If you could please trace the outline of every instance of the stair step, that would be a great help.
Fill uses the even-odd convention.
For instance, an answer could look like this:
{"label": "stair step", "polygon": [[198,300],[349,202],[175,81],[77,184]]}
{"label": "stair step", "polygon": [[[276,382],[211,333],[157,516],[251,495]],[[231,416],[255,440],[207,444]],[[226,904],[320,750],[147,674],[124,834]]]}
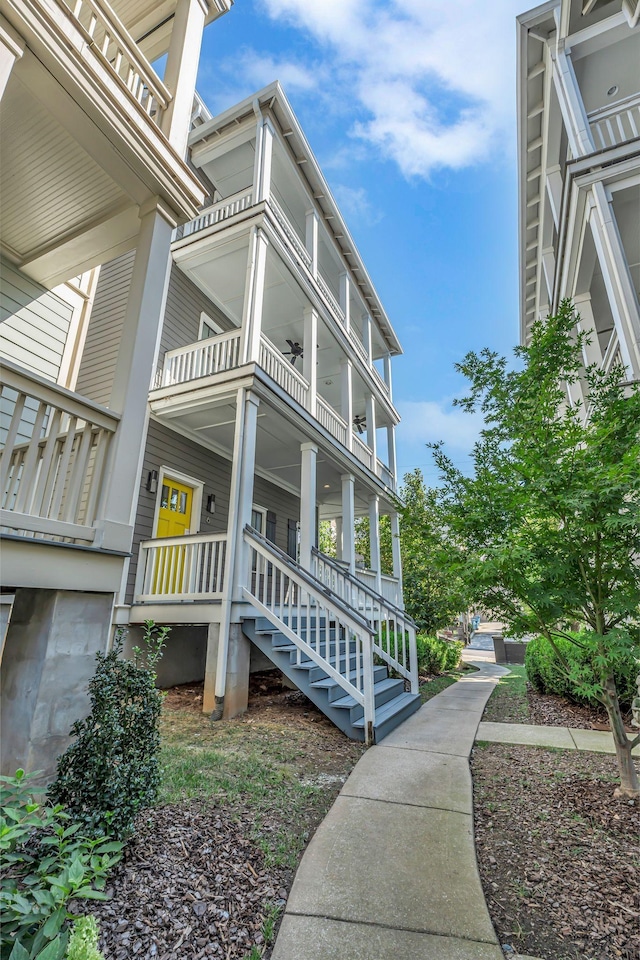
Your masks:
{"label": "stair step", "polygon": [[[404,692],[404,682],[388,677],[374,684],[374,697],[376,709]],[[333,707],[344,709],[350,709],[354,707],[361,707],[352,695],[346,695],[340,699],[331,701]]]}
{"label": "stair step", "polygon": [[[421,699],[418,694],[404,693],[386,703],[376,712],[375,731],[375,739],[377,744],[392,730],[421,706]],[[364,730],[364,716],[352,722],[353,728]]]}
{"label": "stair step", "polygon": [[[333,695],[337,699],[345,695],[343,692],[344,688],[332,677],[327,675],[311,682],[311,686],[317,689],[327,689],[328,699],[333,705]],[[374,667],[374,685],[384,680],[387,676],[386,667]],[[355,679],[355,672],[351,672],[349,677]]]}

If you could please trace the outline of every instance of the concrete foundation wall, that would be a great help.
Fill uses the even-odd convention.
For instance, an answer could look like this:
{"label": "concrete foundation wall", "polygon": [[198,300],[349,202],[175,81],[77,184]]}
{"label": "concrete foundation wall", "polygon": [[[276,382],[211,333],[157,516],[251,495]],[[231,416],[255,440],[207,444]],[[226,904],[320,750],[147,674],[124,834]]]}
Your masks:
{"label": "concrete foundation wall", "polygon": [[0,679],[2,730],[2,773],[12,775],[19,766],[28,771],[43,770],[43,779],[50,779],[55,772],[56,759],[70,743],[69,731],[75,721],[85,717],[89,711],[88,684],[96,669],[95,654],[106,650],[109,639],[113,594],[19,588],[16,594],[5,642]]}
{"label": "concrete foundation wall", "polygon": [[[206,650],[207,646],[207,626],[172,626],[162,657],[157,665],[157,685],[163,689],[180,684],[203,681],[205,674]],[[123,647],[123,652],[126,657],[132,656],[132,648],[137,645],[144,649],[142,638],[142,627],[129,627]]]}

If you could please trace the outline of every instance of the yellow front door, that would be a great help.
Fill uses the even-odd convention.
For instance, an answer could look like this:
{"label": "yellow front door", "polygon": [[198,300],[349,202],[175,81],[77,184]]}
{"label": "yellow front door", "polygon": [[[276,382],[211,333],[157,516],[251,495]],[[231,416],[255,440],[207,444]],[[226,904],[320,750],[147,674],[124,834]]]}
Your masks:
{"label": "yellow front door", "polygon": [[[193,495],[193,488],[174,480],[166,476],[163,481],[156,531],[156,538],[166,538],[181,537],[188,533],[191,527],[191,519]],[[157,552],[156,568],[154,572],[153,585],[154,593],[178,595],[189,591],[184,582],[186,570],[185,561],[186,548],[180,545],[171,544]]]}

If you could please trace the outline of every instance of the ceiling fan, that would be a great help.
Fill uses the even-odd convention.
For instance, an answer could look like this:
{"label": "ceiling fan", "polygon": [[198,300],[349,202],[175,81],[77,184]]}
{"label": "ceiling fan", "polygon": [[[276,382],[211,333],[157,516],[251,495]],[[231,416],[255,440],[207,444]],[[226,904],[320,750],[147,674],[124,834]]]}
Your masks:
{"label": "ceiling fan", "polygon": [[356,428],[359,434],[363,434],[365,432],[366,422],[366,415],[356,415],[353,419],[353,424]]}
{"label": "ceiling fan", "polygon": [[288,339],[286,341],[289,345],[291,349],[288,351],[283,351],[283,355],[287,356],[291,356],[291,363],[295,365],[295,361],[299,358],[303,358],[303,347],[299,342]]}

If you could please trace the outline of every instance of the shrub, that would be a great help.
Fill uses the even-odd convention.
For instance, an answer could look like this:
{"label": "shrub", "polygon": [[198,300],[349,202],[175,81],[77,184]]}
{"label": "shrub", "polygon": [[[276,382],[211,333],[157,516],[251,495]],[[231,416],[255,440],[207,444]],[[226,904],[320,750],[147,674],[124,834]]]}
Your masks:
{"label": "shrub", "polygon": [[94,916],[79,917],[75,922],[70,937],[65,960],[104,960],[103,954],[98,950],[98,926]]}
{"label": "shrub", "polygon": [[[121,857],[122,843],[112,840],[86,838],[80,835],[80,824],[74,823],[62,807],[38,802],[30,782],[36,774],[27,775],[19,769],[14,778],[0,777],[0,852],[2,856],[2,877],[0,881],[0,898],[3,923],[0,938],[0,956],[5,960],[61,960],[67,950],[69,913],[66,906],[70,900],[107,899],[103,891],[108,873]],[[76,960],[99,960],[96,956],[76,954]]]}
{"label": "shrub", "polygon": [[145,638],[147,645],[147,664],[143,667],[139,648],[134,648],[134,660],[122,660],[122,633],[118,634],[112,651],[105,655],[97,654],[98,668],[88,687],[92,708],[89,717],[75,723],[71,731],[76,740],[58,760],[57,778],[48,790],[52,802],[64,804],[71,814],[93,835],[109,834],[122,839],[131,833],[137,813],[156,801],[160,782],[159,755],[160,741],[158,727],[162,696],[155,686],[155,667],[162,651],[169,628],[157,628],[151,620],[145,623]]}
{"label": "shrub", "polygon": [[459,641],[448,641],[422,634],[417,634],[416,641],[419,672],[437,675],[456,668],[460,660],[463,644]]}
{"label": "shrub", "polygon": [[[587,644],[586,648],[579,647],[568,639],[556,638],[554,643],[569,669],[569,673],[550,642],[544,636],[537,636],[526,645],[525,665],[528,678],[534,688],[540,692],[556,694],[580,703],[596,706],[601,704],[591,691],[598,687],[598,672],[594,667],[595,650],[588,640],[589,634],[575,633],[576,640],[582,642],[583,637]],[[614,668],[614,675],[621,709],[629,709],[634,696],[639,663],[630,653],[618,659]]]}

